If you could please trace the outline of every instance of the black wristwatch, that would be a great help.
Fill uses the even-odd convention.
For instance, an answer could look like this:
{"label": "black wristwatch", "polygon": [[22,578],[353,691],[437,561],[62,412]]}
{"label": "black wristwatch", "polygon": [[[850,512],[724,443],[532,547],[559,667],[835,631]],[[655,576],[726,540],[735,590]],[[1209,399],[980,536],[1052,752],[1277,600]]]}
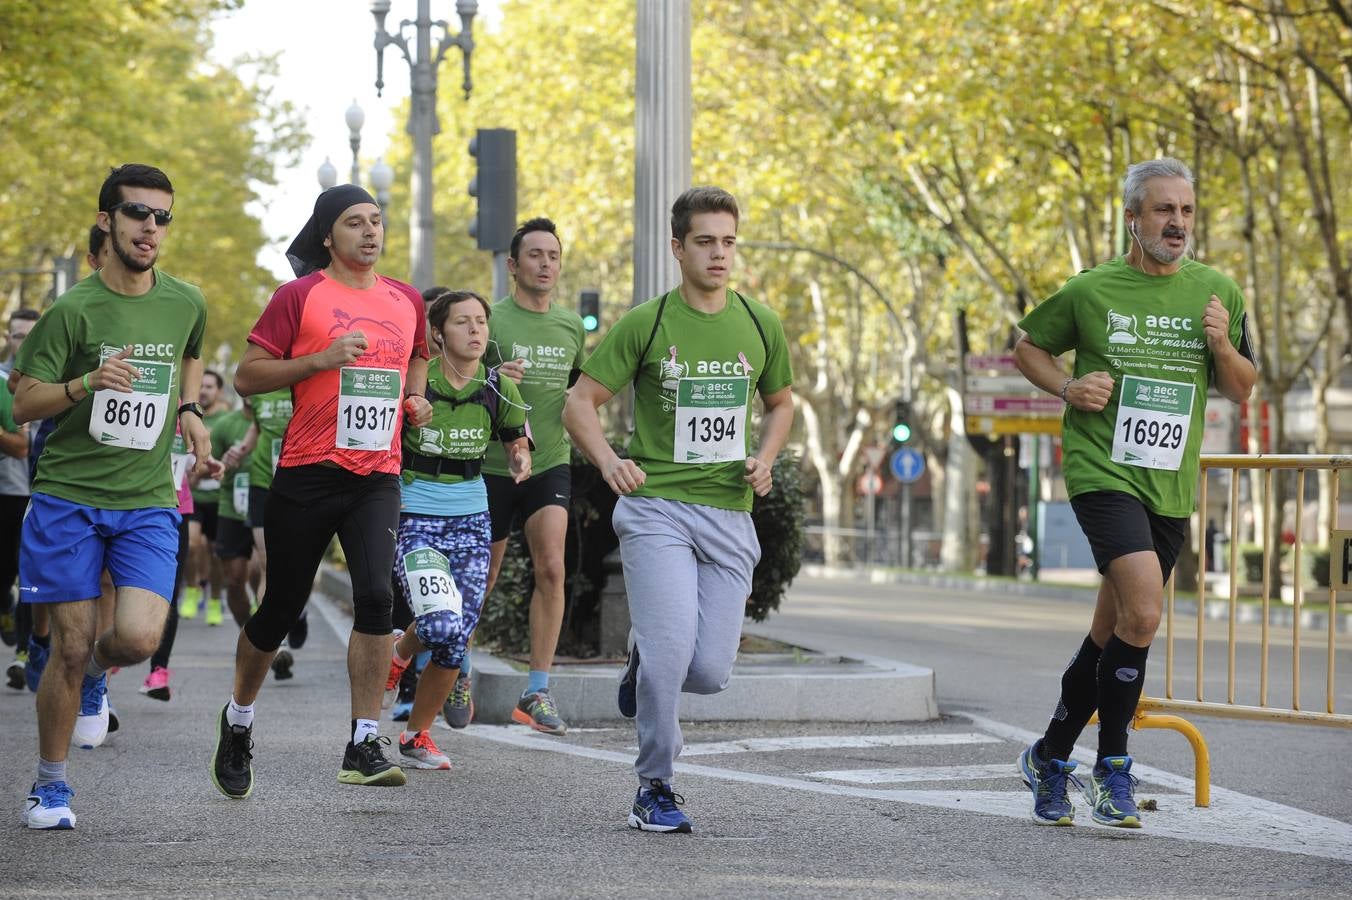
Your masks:
{"label": "black wristwatch", "polygon": [[205,417],[200,403],[194,401],[185,403],[178,407],[177,414],[179,416],[186,412],[194,413],[200,419]]}

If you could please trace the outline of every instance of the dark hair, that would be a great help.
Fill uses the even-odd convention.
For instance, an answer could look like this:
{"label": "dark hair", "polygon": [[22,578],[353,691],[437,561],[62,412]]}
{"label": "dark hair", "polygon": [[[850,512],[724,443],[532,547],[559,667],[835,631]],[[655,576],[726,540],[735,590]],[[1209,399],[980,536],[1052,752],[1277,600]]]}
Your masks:
{"label": "dark hair", "polygon": [[12,313],[9,319],[10,327],[16,321],[37,321],[40,317],[39,311],[31,308],[24,307],[16,310]]}
{"label": "dark hair", "polygon": [[127,186],[163,190],[173,195],[173,188],[167,176],[159,169],[149,165],[130,163],[111,169],[100,190],[98,210],[107,212],[125,199],[122,193],[122,188]]}
{"label": "dark hair", "polygon": [[211,369],[206,369],[203,373],[203,378],[210,376],[216,378],[218,390],[222,390],[224,387],[224,383],[223,378],[219,372]]}
{"label": "dark hair", "polygon": [[699,186],[688,189],[677,198],[671,209],[671,223],[672,237],[682,243],[691,229],[691,220],[694,214],[709,212],[729,212],[737,223],[740,218],[737,202],[730,193],[718,187],[706,186]]}
{"label": "dark hair", "polygon": [[477,300],[483,307],[486,318],[491,318],[491,307],[487,300],[476,292],[469,290],[460,290],[440,289],[441,293],[435,298],[426,315],[429,324],[434,334],[440,334],[447,318],[451,307],[456,304],[470,299]]}
{"label": "dark hair", "polygon": [[558,235],[556,225],[550,219],[543,217],[535,217],[524,222],[516,230],[510,242],[509,255],[512,260],[517,260],[520,246],[525,235],[534,232],[545,232],[551,234],[559,241],[560,252],[562,248],[561,241]]}
{"label": "dark hair", "polygon": [[89,255],[97,259],[104,245],[109,233],[96,224],[90,227],[88,246]]}

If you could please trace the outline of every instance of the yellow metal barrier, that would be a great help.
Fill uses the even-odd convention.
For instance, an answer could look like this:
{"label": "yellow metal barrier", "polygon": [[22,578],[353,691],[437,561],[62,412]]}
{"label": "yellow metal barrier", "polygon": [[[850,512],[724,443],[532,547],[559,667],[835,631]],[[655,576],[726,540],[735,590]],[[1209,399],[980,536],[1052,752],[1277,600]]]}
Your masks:
{"label": "yellow metal barrier", "polygon": [[[1141,697],[1134,722],[1136,728],[1165,728],[1182,732],[1193,746],[1195,765],[1195,805],[1209,806],[1210,778],[1209,750],[1200,731],[1183,717],[1156,713],[1179,713],[1352,728],[1352,715],[1335,711],[1335,677],[1337,614],[1337,590],[1331,587],[1328,592],[1326,697],[1323,710],[1306,710],[1301,707],[1301,613],[1304,596],[1302,562],[1306,472],[1324,470],[1333,472],[1332,503],[1335,529],[1339,499],[1339,474],[1352,466],[1352,456],[1220,455],[1202,457],[1198,507],[1206,518],[1209,470],[1230,470],[1229,613],[1227,619],[1227,688],[1225,701],[1205,699],[1204,672],[1207,542],[1199,539],[1196,638],[1196,699],[1181,699],[1174,695],[1175,590],[1172,578],[1168,587],[1165,613],[1166,643],[1164,697]],[[1261,599],[1262,611],[1257,705],[1236,702],[1236,661],[1239,584],[1240,472],[1261,469],[1267,520],[1256,525],[1265,535]],[[1290,708],[1269,704],[1269,671],[1271,578],[1272,517],[1282,515],[1273,502],[1274,473],[1288,470],[1296,473],[1291,643],[1292,657]]]}

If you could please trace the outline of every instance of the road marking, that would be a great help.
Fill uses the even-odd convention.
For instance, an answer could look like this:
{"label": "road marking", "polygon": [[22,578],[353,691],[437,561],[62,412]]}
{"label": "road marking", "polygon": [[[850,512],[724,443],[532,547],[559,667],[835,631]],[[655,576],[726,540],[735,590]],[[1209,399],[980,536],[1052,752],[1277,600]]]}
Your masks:
{"label": "road marking", "polygon": [[884,735],[834,735],[770,738],[754,738],[732,741],[687,744],[682,751],[682,757],[758,752],[772,752],[794,750],[839,749],[882,747],[950,746],[955,745],[1001,743],[1002,739],[985,734],[973,733],[938,733],[932,734]]}
{"label": "road marking", "polygon": [[[1160,838],[1281,852],[1352,862],[1352,825],[1311,813],[1212,786],[1212,808],[1193,808],[1184,797],[1147,816],[1144,830],[1132,832],[1095,825],[1082,808],[1079,828],[1105,829],[1126,840]],[[986,791],[884,789],[837,784],[678,762],[673,769],[679,775],[775,787],[813,794],[894,802],[1023,820],[1031,819],[1030,798],[1027,789],[1014,792]],[[632,774],[633,754],[598,749],[551,738],[513,732],[503,726],[471,725],[463,731],[466,735],[529,750],[555,753],[616,764]],[[1030,743],[1040,735],[986,718],[962,714],[980,728],[1019,743]],[[1191,780],[1143,765],[1133,769],[1153,782],[1184,790],[1191,796]],[[1077,755],[1093,754],[1077,747]]]}
{"label": "road marking", "polygon": [[1018,774],[1010,763],[996,764],[952,766],[934,766],[880,769],[838,770],[817,771],[804,773],[804,777],[808,777],[859,784],[896,784],[914,782],[929,782],[1005,778],[1019,778]]}

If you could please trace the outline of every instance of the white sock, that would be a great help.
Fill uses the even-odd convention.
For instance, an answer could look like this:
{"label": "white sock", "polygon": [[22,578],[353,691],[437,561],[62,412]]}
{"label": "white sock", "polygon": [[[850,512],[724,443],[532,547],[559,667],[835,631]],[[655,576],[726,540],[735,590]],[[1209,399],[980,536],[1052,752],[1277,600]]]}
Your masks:
{"label": "white sock", "polygon": [[106,667],[100,666],[97,661],[97,653],[96,646],[94,652],[92,652],[86,668],[86,676],[96,679],[104,675],[107,671]]}
{"label": "white sock", "polygon": [[227,723],[232,726],[251,727],[254,716],[255,707],[251,704],[247,706],[239,705],[232,695],[226,710]]}
{"label": "white sock", "polygon": [[355,723],[352,741],[354,745],[361,743],[369,737],[373,737],[378,736],[378,723],[376,720],[357,718]]}

